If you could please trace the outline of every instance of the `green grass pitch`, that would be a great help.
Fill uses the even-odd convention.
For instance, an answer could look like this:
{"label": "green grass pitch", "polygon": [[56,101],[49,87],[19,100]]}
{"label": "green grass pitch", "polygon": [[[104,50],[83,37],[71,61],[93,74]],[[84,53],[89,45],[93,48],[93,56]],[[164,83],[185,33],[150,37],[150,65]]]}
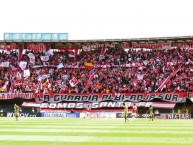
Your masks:
{"label": "green grass pitch", "polygon": [[138,119],[134,121],[131,120],[125,124],[123,119],[87,119],[53,118],[19,118],[19,121],[15,121],[15,118],[0,118],[0,145],[127,145],[125,144],[134,145],[189,145],[193,145],[193,119],[185,120],[171,120],[157,119],[154,121],[148,121],[148,119]]}

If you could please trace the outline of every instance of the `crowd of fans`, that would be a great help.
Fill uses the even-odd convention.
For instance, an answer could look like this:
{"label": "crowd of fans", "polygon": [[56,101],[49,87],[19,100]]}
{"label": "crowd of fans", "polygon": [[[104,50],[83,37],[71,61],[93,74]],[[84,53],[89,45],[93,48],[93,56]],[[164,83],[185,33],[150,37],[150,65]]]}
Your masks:
{"label": "crowd of fans", "polygon": [[[101,55],[102,48],[98,48],[90,51],[79,50],[76,62],[73,57],[69,57],[69,51],[55,51],[49,56],[49,60],[45,62],[41,60],[41,56],[45,56],[45,52],[34,52],[26,50],[22,57],[21,61],[27,62],[27,65],[25,69],[29,69],[31,75],[27,77],[23,77],[23,71],[18,64],[18,51],[13,51],[8,54],[3,51],[0,54],[0,62],[10,62],[9,67],[0,67],[0,84],[1,92],[23,93],[27,92],[40,93],[40,92],[47,93],[112,93],[120,92],[120,93],[143,92],[181,92],[179,91],[193,92],[193,54],[192,49],[178,48],[159,50],[135,49],[129,49],[125,50],[120,48],[106,48],[106,52]],[[33,53],[35,57],[35,63],[31,63],[28,54]],[[86,61],[94,66],[93,69],[88,69],[84,67]],[[163,86],[162,88],[159,88],[169,76],[171,77]],[[75,78],[75,85],[70,85],[70,80]],[[61,63],[63,67],[56,67],[60,65]],[[177,73],[173,73],[178,69]],[[40,77],[45,76],[47,77]]]}

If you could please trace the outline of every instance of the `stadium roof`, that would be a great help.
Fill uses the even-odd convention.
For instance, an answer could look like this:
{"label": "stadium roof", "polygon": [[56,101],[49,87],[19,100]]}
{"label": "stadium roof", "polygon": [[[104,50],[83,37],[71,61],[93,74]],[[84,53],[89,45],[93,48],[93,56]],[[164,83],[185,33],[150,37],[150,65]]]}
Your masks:
{"label": "stadium roof", "polygon": [[101,39],[85,40],[58,40],[54,41],[48,40],[37,40],[39,41],[32,40],[34,41],[30,40],[31,41],[27,40],[0,40],[0,43],[19,43],[23,42],[30,43],[53,43],[62,42],[66,43],[64,42],[71,43],[86,43],[103,42],[129,42],[146,43],[156,43],[173,42],[184,42],[193,41],[193,36],[179,36],[175,37],[158,37],[142,38],[133,38],[117,39]]}

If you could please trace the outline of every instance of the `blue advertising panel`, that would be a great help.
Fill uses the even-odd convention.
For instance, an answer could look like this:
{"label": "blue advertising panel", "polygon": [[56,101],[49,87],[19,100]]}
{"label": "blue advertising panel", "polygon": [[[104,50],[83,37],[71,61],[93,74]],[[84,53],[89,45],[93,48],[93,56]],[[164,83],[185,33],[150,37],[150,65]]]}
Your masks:
{"label": "blue advertising panel", "polygon": [[22,36],[22,38],[20,39],[25,40],[31,40],[32,38],[32,34],[30,33],[23,33]]}
{"label": "blue advertising panel", "polygon": [[58,40],[68,40],[68,34],[66,33],[59,33],[58,36]]}
{"label": "blue advertising panel", "polygon": [[57,112],[49,113],[43,112],[42,114],[41,112],[41,117],[57,118],[80,118],[80,113],[61,113]]}
{"label": "blue advertising panel", "polygon": [[12,36],[13,40],[21,40],[22,36],[22,34],[20,33],[13,33]]}
{"label": "blue advertising panel", "polygon": [[51,40],[52,36],[52,34],[50,33],[42,33],[42,40]]}
{"label": "blue advertising panel", "polygon": [[13,40],[12,33],[4,33],[4,40]]}
{"label": "blue advertising panel", "polygon": [[33,33],[31,34],[32,36],[32,40],[41,40],[41,33]]}
{"label": "blue advertising panel", "polygon": [[58,34],[57,33],[53,33],[52,36],[52,38],[50,39],[55,40],[60,40],[58,38]]}
{"label": "blue advertising panel", "polygon": [[68,40],[68,33],[4,33],[4,40],[51,40],[49,41],[54,40]]}

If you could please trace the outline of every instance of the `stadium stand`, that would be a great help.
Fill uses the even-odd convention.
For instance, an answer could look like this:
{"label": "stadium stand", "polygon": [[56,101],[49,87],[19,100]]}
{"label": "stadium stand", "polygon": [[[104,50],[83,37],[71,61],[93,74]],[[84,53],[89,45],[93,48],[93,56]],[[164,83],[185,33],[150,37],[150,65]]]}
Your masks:
{"label": "stadium stand", "polygon": [[[15,93],[26,93],[28,92],[37,93],[41,92],[46,93],[90,93],[113,93],[117,92],[121,93],[140,92],[193,92],[193,50],[188,48],[175,48],[154,50],[150,49],[134,49],[112,48],[109,47],[105,48],[100,47],[89,51],[85,51],[80,49],[76,57],[76,62],[75,59],[74,52],[69,50],[64,51],[58,50],[51,50],[44,52],[37,52],[26,50],[25,51],[20,61],[18,61],[18,51],[13,50],[9,52],[5,51],[0,51],[0,91],[6,93],[6,92]],[[9,62],[9,66],[7,68],[5,62]],[[167,81],[166,84],[162,82]]]}

